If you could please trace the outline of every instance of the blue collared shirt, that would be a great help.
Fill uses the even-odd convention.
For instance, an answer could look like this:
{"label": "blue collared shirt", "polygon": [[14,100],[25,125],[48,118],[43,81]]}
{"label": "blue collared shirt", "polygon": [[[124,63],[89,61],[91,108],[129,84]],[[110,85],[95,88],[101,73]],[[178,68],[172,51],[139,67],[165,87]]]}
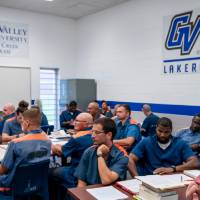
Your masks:
{"label": "blue collared shirt", "polygon": [[7,120],[15,117],[15,113],[13,113],[9,115],[3,118],[3,119],[0,123],[0,133],[1,135],[4,127],[4,124],[6,121]]}
{"label": "blue collared shirt", "polygon": [[[14,176],[16,168],[19,164],[23,164],[34,163],[49,159],[50,159],[51,147],[51,142],[45,134],[28,134],[24,136],[23,137],[12,140],[9,144],[8,148],[4,157],[2,161],[1,165],[7,168],[8,169],[8,173],[3,175],[0,175],[0,186],[7,187],[9,187]],[[37,156],[40,155],[39,157]]]}
{"label": "blue collared shirt", "polygon": [[17,120],[17,119],[12,120],[14,121],[6,121],[4,125],[3,132],[4,133],[8,134],[10,136],[16,135],[21,133],[23,132],[21,126],[21,125]]}
{"label": "blue collared shirt", "polygon": [[[96,147],[92,146],[85,151],[77,168],[74,175],[79,179],[87,183],[89,185],[98,184],[102,183],[99,175],[98,164],[98,159],[96,153],[97,150]],[[128,157],[127,157],[114,145],[113,145],[109,154],[108,158],[106,162],[109,169],[112,171],[116,172],[119,176],[119,180],[124,180],[126,176],[127,167],[128,163]]]}
{"label": "blue collared shirt", "polygon": [[71,125],[65,125],[64,122],[70,121],[75,119],[81,112],[82,111],[76,110],[73,112],[68,111],[70,110],[66,110],[62,112],[60,116],[60,126],[63,128],[74,128],[69,126]]}
{"label": "blue collared shirt", "polygon": [[178,138],[173,137],[172,136],[170,145],[165,149],[162,149],[158,144],[157,137],[155,134],[154,136],[150,136],[141,140],[139,144],[133,149],[131,153],[135,154],[139,160],[143,160],[143,164],[139,170],[140,174],[138,175],[143,175],[152,174],[155,169],[162,167],[169,167],[173,165],[177,166],[188,160],[191,156],[195,156],[193,152],[186,142]]}
{"label": "blue collared shirt", "polygon": [[130,152],[136,145],[141,139],[141,135],[139,127],[135,124],[131,124],[130,122],[131,118],[128,118],[124,124],[123,126],[122,123],[118,118],[114,120],[116,121],[115,122],[117,127],[117,132],[114,138],[114,140],[125,139],[123,138],[132,137],[136,140],[135,141],[132,145],[131,148],[127,149],[128,152]]}

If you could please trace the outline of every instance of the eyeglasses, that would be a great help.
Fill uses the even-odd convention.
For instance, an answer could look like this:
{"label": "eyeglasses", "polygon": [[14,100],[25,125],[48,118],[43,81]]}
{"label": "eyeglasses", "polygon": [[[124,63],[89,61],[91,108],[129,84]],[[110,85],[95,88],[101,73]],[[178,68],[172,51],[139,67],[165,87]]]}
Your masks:
{"label": "eyeglasses", "polygon": [[74,121],[80,123],[86,123],[88,121],[79,120],[75,119]]}
{"label": "eyeglasses", "polygon": [[102,133],[106,133],[103,131],[99,131],[93,130],[91,131],[93,135],[98,135]]}

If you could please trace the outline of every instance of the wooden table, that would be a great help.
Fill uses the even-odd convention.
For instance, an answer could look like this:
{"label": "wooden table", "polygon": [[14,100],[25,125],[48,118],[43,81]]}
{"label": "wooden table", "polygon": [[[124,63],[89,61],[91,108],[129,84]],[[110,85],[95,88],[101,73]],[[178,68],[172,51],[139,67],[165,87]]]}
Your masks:
{"label": "wooden table", "polygon": [[[87,189],[93,188],[97,188],[102,187],[104,186],[100,184],[96,185],[94,185],[83,187],[76,188],[72,188],[67,190],[68,194],[76,200],[96,200],[88,191],[87,193]],[[185,194],[186,190],[187,187],[183,187],[181,188],[175,189],[175,192],[176,190],[179,196],[179,200],[186,200]],[[131,195],[115,185],[112,185],[120,191],[124,193],[124,194],[128,196],[127,200],[133,200],[133,199],[132,195]]]}

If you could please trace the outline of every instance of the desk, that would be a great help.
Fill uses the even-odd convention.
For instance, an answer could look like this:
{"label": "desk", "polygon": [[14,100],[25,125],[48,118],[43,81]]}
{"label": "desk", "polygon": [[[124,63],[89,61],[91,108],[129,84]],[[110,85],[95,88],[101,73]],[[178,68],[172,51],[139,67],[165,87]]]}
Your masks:
{"label": "desk", "polygon": [[[76,188],[72,188],[67,190],[68,194],[74,198],[76,200],[96,200],[91,194],[86,191],[86,189],[93,188],[104,187],[100,184],[96,185],[93,185],[84,187]],[[182,187],[184,188],[179,188],[174,190],[178,193],[179,197],[179,200],[186,200],[185,194],[186,190],[186,187]],[[128,196],[128,200],[133,200],[133,199],[132,195],[131,195],[115,185],[112,185],[120,191],[127,195]]]}

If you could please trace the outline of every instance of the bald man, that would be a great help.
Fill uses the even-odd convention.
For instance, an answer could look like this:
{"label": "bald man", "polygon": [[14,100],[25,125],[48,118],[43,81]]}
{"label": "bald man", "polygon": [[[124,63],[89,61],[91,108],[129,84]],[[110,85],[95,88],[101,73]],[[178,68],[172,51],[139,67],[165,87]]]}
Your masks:
{"label": "bald man", "polygon": [[93,117],[88,113],[81,113],[76,117],[74,125],[76,132],[75,136],[74,136],[64,145],[63,146],[57,145],[52,146],[52,150],[53,154],[55,154],[59,156],[63,156],[64,158],[71,157],[71,165],[62,167],[56,168],[50,171],[50,184],[54,185],[55,181],[57,180],[59,184],[60,184],[67,188],[76,187],[77,183],[77,179],[73,175],[77,166],[78,166],[80,160],[83,153],[88,147],[92,146],[93,142],[91,135],[91,130],[93,122]]}
{"label": "bald man", "polygon": [[142,110],[144,114],[146,117],[143,122],[141,129],[141,134],[146,137],[149,136],[155,135],[156,131],[156,126],[159,119],[160,118],[156,115],[152,113],[150,105],[146,104],[144,104],[142,108]]}
{"label": "bald man", "polygon": [[0,134],[2,134],[3,129],[5,121],[9,120],[9,121],[15,118],[15,106],[13,104],[9,103],[8,103],[4,105],[3,108],[3,118],[1,122],[0,123]]}
{"label": "bald man", "polygon": [[94,122],[97,118],[98,119],[106,116],[102,115],[98,104],[97,102],[90,102],[88,106],[88,111],[87,109],[88,113],[89,113],[92,115]]}

